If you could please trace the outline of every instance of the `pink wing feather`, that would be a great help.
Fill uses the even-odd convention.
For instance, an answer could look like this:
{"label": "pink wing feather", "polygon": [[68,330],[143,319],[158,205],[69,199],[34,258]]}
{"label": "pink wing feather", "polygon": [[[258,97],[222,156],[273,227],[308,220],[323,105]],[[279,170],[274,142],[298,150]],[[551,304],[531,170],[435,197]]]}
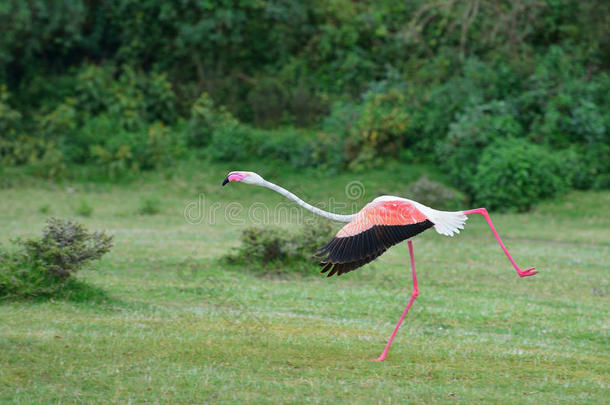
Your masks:
{"label": "pink wing feather", "polygon": [[404,240],[408,239],[433,226],[432,222],[419,210],[411,203],[401,200],[392,200],[369,203],[356,215],[354,219],[343,227],[328,244],[318,250],[317,255],[322,258],[320,265],[324,267],[322,273],[329,271],[328,276],[339,275],[356,269],[373,260],[383,253],[390,247]]}

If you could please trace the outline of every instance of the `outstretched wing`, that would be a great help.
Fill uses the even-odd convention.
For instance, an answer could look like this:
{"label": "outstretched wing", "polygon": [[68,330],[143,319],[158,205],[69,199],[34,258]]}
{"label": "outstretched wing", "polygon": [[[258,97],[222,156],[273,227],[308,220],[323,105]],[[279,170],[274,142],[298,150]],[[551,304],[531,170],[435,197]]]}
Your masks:
{"label": "outstretched wing", "polygon": [[324,266],[322,273],[329,271],[328,277],[335,274],[340,275],[356,269],[374,260],[392,246],[424,231],[434,225],[424,214],[408,201],[398,200],[390,200],[370,203],[368,204],[323,247],[318,250],[316,256],[322,258],[320,265]]}

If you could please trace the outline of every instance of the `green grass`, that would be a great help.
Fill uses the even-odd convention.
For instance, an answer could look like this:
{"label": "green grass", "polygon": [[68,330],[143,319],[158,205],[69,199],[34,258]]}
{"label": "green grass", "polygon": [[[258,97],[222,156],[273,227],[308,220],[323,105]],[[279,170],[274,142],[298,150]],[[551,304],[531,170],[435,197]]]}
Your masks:
{"label": "green grass", "polygon": [[[326,279],[312,271],[312,275],[258,276],[248,269],[226,269],[215,259],[236,245],[241,228],[255,220],[241,210],[230,222],[224,214],[230,202],[239,201],[246,208],[259,201],[270,207],[284,200],[267,189],[235,184],[221,189],[220,183],[229,169],[252,169],[317,203],[333,199],[359,206],[381,193],[398,193],[429,168],[392,166],[367,173],[330,175],[313,171],[295,172],[284,167],[266,167],[262,164],[245,167],[183,165],[163,174],[147,174],[131,184],[52,184],[28,182],[16,188],[0,190],[0,242],[6,244],[11,237],[38,235],[48,214],[39,208],[46,203],[52,216],[74,218],[80,201],[86,200],[93,210],[90,217],[75,217],[91,229],[104,229],[115,236],[115,248],[93,269],[78,274],[82,286],[64,300],[0,302],[0,402],[33,403],[143,402],[162,403],[249,402],[318,403],[472,403],[476,401],[503,403],[606,403],[610,382],[608,272],[610,261],[610,192],[574,192],[542,204],[527,215],[490,213],[515,260],[523,267],[536,266],[541,273],[527,279],[518,278],[480,216],[471,216],[464,233],[453,239],[428,231],[414,240],[420,295],[406,319],[385,362],[375,362],[411,293],[406,244],[395,247],[372,264],[340,278]],[[203,200],[205,214],[218,204],[216,223],[189,224],[183,217],[186,205]],[[345,197],[345,186],[354,179],[362,182],[367,193],[354,201]],[[139,214],[142,198],[156,198],[161,211],[156,215]],[[350,206],[336,209],[349,212]]]}

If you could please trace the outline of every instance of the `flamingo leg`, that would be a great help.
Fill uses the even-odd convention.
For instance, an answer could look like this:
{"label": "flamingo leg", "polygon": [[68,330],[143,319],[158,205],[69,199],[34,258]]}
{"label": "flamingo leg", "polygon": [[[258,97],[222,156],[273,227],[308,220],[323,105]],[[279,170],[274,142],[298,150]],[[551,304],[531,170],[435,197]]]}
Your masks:
{"label": "flamingo leg", "polygon": [[479,208],[475,209],[463,211],[465,215],[477,213],[483,215],[502,249],[514,267],[519,276],[522,277],[531,276],[537,274],[537,272],[534,267],[530,268],[526,270],[521,270],[511,256],[503,243],[494,226],[486,209],[484,208]]}
{"label": "flamingo leg", "polygon": [[419,293],[414,259],[414,255],[412,241],[408,240],[408,246],[410,255],[412,272],[413,282],[413,288],[412,292],[411,297],[407,305],[393,331],[382,353],[375,361],[383,361],[386,357],[390,347],[400,326],[414,301],[418,297]]}

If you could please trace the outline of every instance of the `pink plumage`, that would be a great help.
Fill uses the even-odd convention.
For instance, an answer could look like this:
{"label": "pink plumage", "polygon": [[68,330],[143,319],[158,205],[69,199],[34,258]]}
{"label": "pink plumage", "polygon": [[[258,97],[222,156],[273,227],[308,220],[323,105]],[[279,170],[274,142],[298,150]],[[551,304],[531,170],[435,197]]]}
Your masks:
{"label": "pink plumage", "polygon": [[394,199],[373,202],[367,205],[355,216],[353,220],[343,227],[332,240],[317,252],[317,257],[323,257],[321,263],[323,267],[322,273],[328,272],[328,277],[335,274],[340,275],[356,269],[373,260],[382,254],[390,247],[422,232],[435,225],[412,203],[405,200]]}

